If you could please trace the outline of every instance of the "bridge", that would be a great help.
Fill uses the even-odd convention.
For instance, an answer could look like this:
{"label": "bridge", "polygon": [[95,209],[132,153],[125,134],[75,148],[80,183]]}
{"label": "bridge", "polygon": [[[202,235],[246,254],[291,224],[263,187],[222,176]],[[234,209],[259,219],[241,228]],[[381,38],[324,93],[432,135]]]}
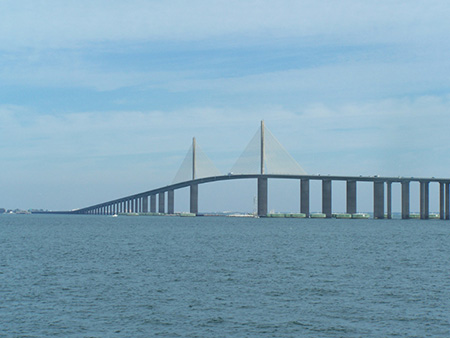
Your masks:
{"label": "bridge", "polygon": [[190,187],[190,213],[197,215],[199,210],[198,205],[199,185],[220,181],[247,179],[255,179],[257,183],[257,216],[264,217],[268,215],[268,179],[287,179],[296,180],[301,183],[299,189],[300,199],[299,212],[310,218],[310,181],[321,181],[322,187],[322,212],[326,218],[332,218],[332,181],[346,181],[346,214],[357,214],[357,182],[373,182],[373,215],[374,219],[392,218],[392,184],[401,184],[401,213],[402,219],[410,219],[410,184],[417,181],[420,185],[420,219],[428,219],[430,215],[429,208],[429,183],[439,183],[439,219],[450,219],[450,178],[381,177],[377,176],[334,176],[308,175],[302,168],[288,153],[264,125],[264,121],[261,121],[261,126],[241,156],[228,174],[222,175],[198,146],[195,139],[172,184],[79,209],[73,210],[73,214],[111,215],[121,213],[152,213],[175,214],[175,190]]}

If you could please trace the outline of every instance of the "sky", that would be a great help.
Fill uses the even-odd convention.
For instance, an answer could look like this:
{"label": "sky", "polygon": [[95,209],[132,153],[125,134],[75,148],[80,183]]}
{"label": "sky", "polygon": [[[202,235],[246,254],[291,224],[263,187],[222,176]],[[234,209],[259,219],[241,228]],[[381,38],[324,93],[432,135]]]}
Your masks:
{"label": "sky", "polygon": [[[420,177],[449,177],[450,111],[450,4],[444,0],[293,1],[289,0],[210,1],[92,0],[2,0],[0,9],[0,207],[30,209],[71,210],[171,184],[194,137],[221,172],[227,173],[258,129],[261,119],[308,174],[409,176]],[[252,210],[256,183],[244,181],[200,187],[200,211]],[[269,182],[269,209],[298,208],[298,182]],[[372,202],[370,188],[362,185],[358,208],[370,211]],[[343,208],[344,187],[336,184],[335,208]],[[187,191],[180,191],[175,209],[187,208]],[[318,192],[312,202],[312,208],[320,209]],[[394,209],[398,207],[398,188],[394,187]],[[437,205],[433,196],[430,209]],[[419,203],[414,199],[412,209]]]}

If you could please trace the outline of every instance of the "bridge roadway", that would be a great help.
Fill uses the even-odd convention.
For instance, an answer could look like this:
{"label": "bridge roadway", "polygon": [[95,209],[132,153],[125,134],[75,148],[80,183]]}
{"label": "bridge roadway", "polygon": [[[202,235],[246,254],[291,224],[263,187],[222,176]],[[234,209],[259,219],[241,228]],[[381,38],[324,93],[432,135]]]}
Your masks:
{"label": "bridge roadway", "polygon": [[[165,194],[168,198],[167,209],[168,214],[174,214],[174,190],[190,187],[190,213],[198,214],[198,185],[212,182],[241,179],[257,179],[258,216],[263,217],[267,215],[268,185],[268,179],[292,179],[300,181],[300,212],[309,217],[310,213],[309,207],[310,199],[309,184],[310,180],[322,180],[322,211],[329,219],[332,214],[332,181],[346,181],[346,212],[352,214],[357,213],[357,182],[371,182],[375,185],[373,189],[374,195],[374,219],[392,218],[392,209],[391,205],[392,195],[392,183],[401,183],[401,200],[402,218],[407,219],[410,215],[410,182],[416,182],[420,183],[420,219],[429,219],[429,186],[431,182],[439,183],[440,213],[440,219],[449,219],[450,213],[449,193],[450,187],[450,178],[383,177],[375,176],[293,175],[279,174],[231,174],[225,175],[200,178],[170,185],[132,195],[72,211],[73,214],[97,214],[104,215],[128,212],[156,212],[156,196],[158,196],[158,212],[165,213]],[[387,204],[385,217],[385,200]],[[150,198],[150,211],[149,208],[149,196]]]}

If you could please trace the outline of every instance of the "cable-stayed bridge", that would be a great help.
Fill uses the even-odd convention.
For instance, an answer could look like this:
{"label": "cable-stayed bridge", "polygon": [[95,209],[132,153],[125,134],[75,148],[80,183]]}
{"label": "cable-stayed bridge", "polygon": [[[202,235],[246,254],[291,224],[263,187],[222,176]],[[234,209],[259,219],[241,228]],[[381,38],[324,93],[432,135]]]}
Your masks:
{"label": "cable-stayed bridge", "polygon": [[373,215],[375,219],[392,218],[392,185],[396,183],[401,184],[401,213],[403,219],[410,218],[410,182],[418,182],[420,186],[420,219],[429,219],[429,189],[430,183],[439,183],[439,218],[448,220],[450,216],[450,178],[428,178],[361,176],[331,176],[309,175],[302,168],[264,125],[262,120],[261,125],[257,132],[227,175],[223,175],[201,149],[194,138],[192,144],[173,181],[170,185],[131,195],[75,210],[69,213],[80,214],[110,215],[121,213],[152,213],[175,214],[175,191],[182,188],[190,187],[190,213],[197,215],[198,209],[199,185],[212,182],[245,179],[255,179],[257,183],[257,216],[263,217],[268,215],[268,179],[292,179],[300,182],[299,192],[300,196],[299,212],[310,217],[310,180],[322,181],[322,215],[327,218],[332,217],[332,181],[346,181],[346,212],[350,215],[357,214],[357,182],[373,182]]}

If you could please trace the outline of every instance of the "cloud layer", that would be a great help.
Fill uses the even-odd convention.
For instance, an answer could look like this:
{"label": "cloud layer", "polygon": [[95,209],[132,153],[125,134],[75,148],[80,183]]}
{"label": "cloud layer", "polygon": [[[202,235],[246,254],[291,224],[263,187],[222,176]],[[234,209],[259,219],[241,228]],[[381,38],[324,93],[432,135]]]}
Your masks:
{"label": "cloud layer", "polygon": [[[189,146],[192,136],[196,136],[203,149],[223,171],[227,172],[253,135],[262,119],[302,166],[311,173],[424,176],[447,176],[449,138],[446,128],[449,122],[450,64],[450,44],[448,40],[450,6],[444,1],[276,1],[144,1],[30,1],[21,0],[0,2],[0,139],[2,175],[0,185],[6,193],[0,197],[0,206],[69,209],[170,183]],[[220,210],[222,205],[205,200],[206,208]],[[239,209],[239,204],[227,207]]]}

